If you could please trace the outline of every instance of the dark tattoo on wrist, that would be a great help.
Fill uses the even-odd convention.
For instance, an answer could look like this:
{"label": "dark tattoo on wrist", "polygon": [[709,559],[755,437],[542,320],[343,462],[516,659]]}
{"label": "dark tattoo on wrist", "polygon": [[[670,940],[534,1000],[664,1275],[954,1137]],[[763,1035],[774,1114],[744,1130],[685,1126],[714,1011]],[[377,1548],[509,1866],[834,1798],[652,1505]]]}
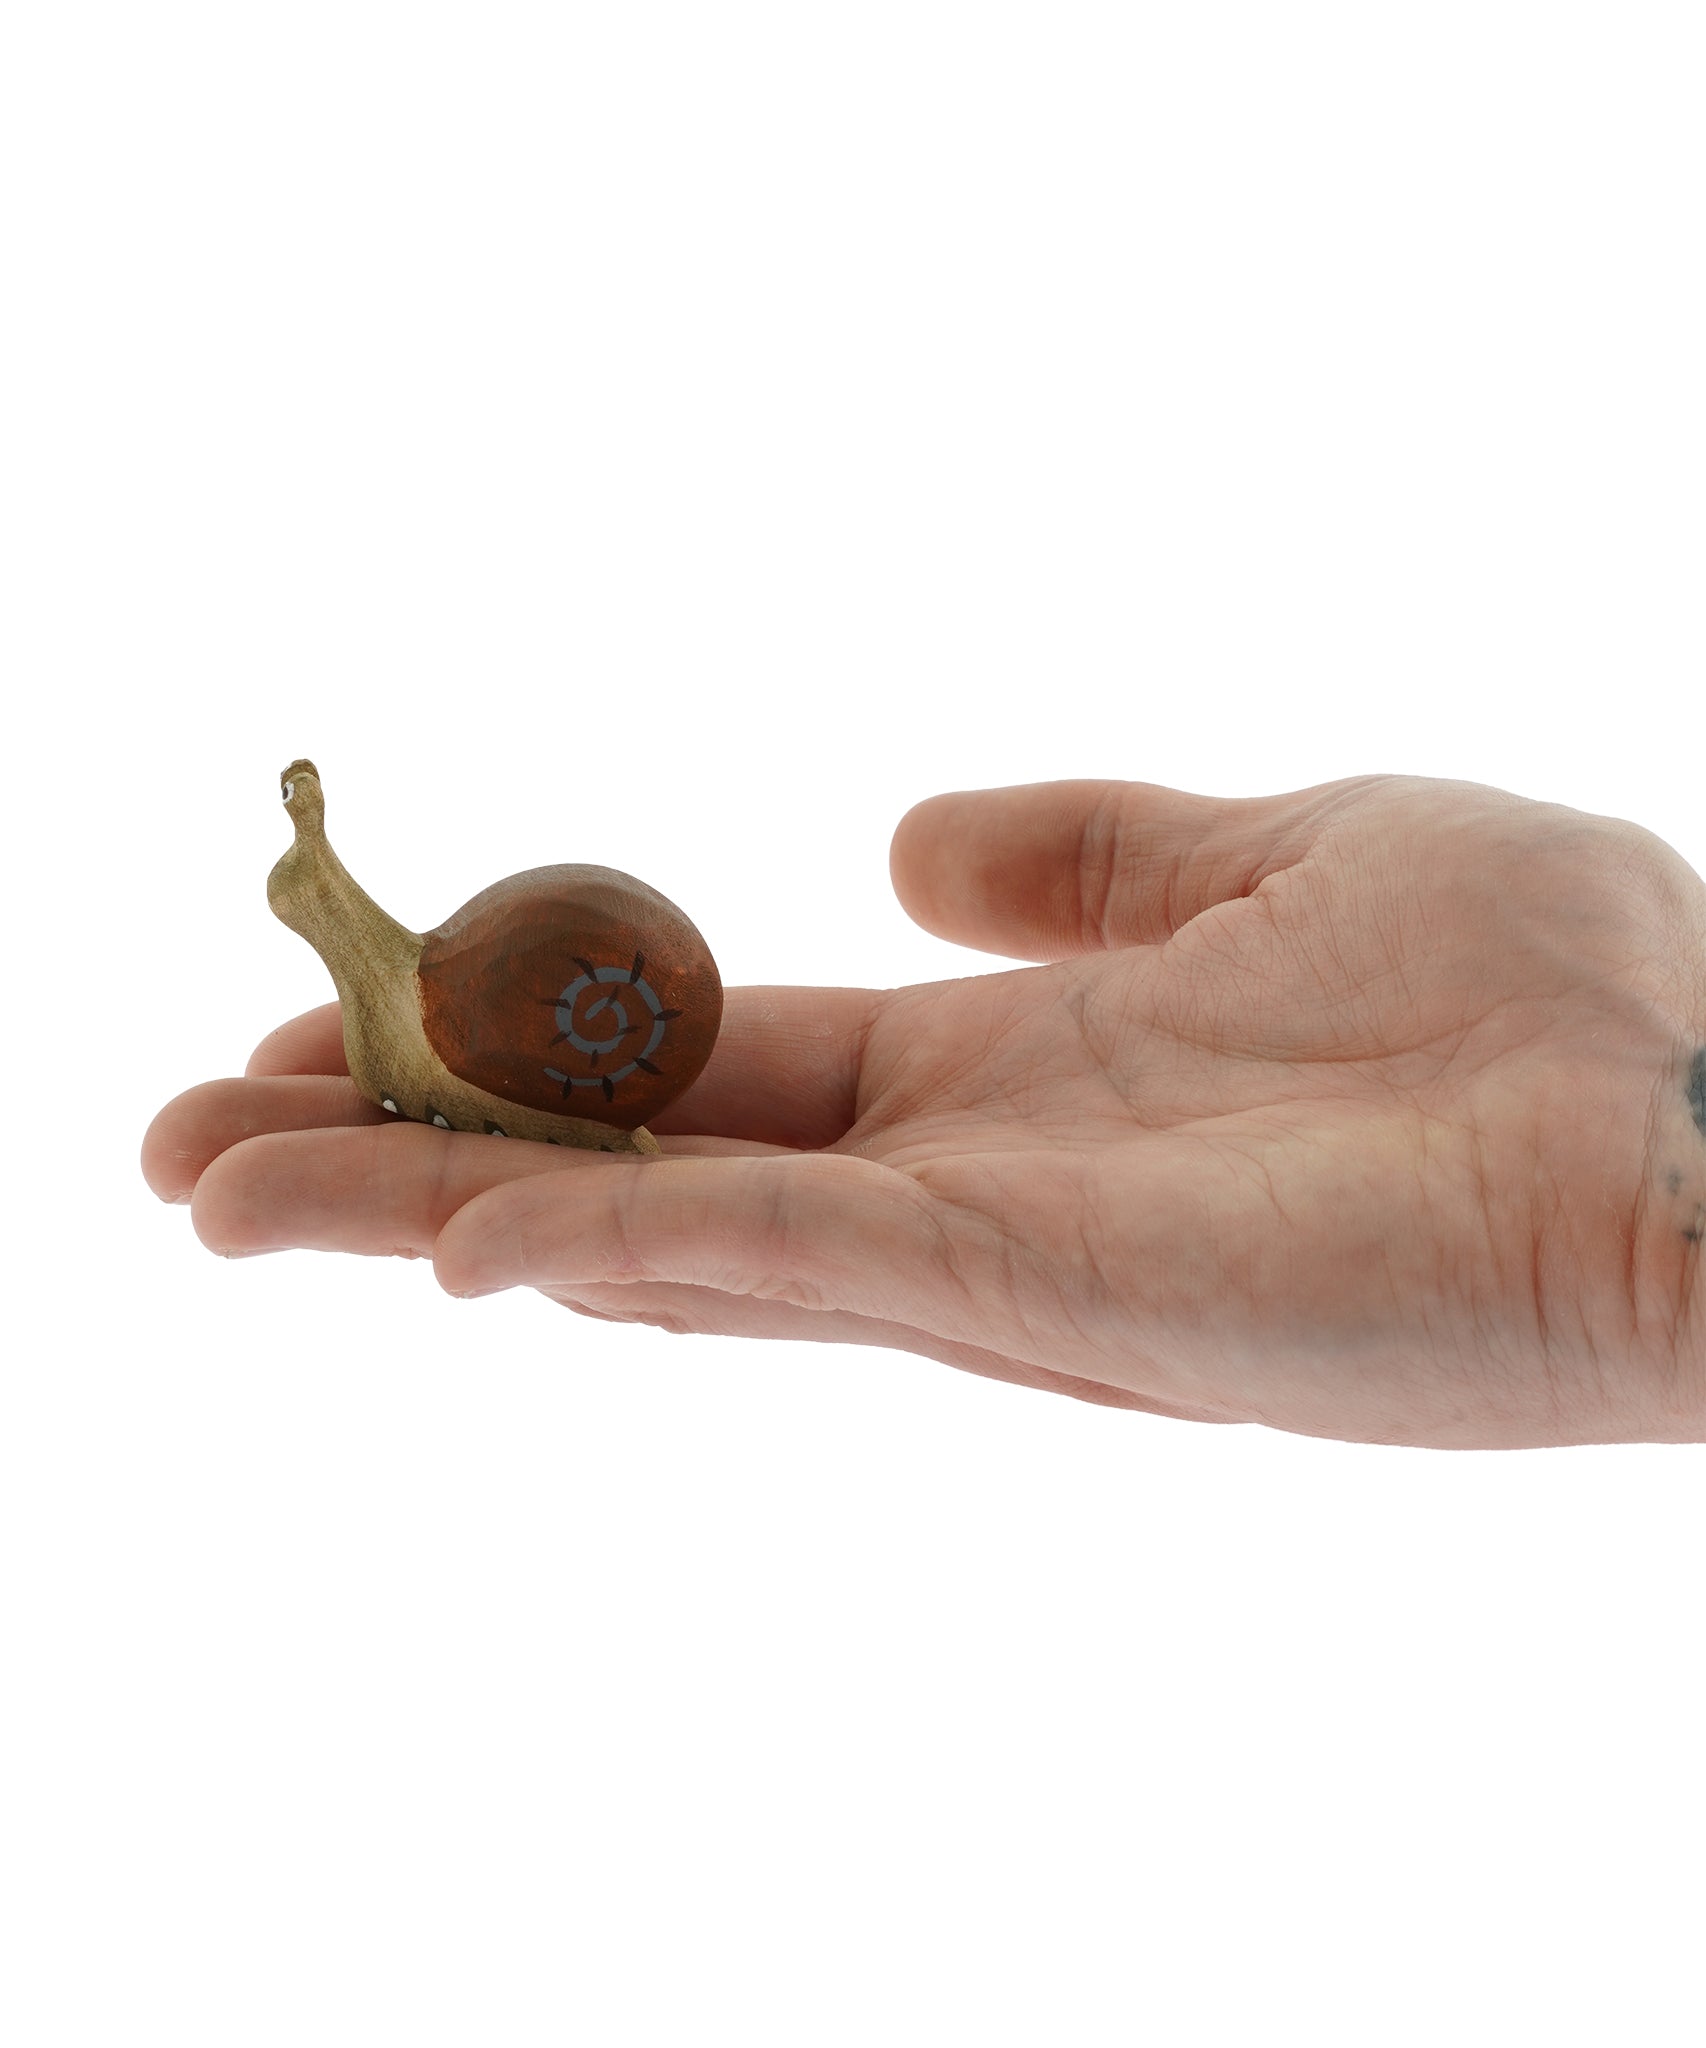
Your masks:
{"label": "dark tattoo on wrist", "polygon": [[[1706,1044],[1695,1049],[1689,1064],[1685,1085],[1685,1097],[1693,1122],[1702,1136],[1706,1138]],[[1706,1243],[1706,1201],[1696,1189],[1692,1202],[1692,1219],[1681,1226],[1681,1236],[1690,1246],[1699,1247]],[[1667,1190],[1674,1196],[1682,1193],[1685,1180],[1684,1171],[1672,1166],[1666,1173]]]}

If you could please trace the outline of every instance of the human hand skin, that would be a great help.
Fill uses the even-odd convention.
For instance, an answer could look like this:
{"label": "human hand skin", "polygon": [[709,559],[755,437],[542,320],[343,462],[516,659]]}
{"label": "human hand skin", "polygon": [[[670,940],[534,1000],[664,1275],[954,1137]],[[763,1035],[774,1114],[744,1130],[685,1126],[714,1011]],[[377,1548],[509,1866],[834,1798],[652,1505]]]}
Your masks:
{"label": "human hand skin", "polygon": [[691,1332],[878,1345],[1115,1406],[1374,1443],[1466,1448],[1706,1438],[1706,884],[1672,848],[1639,826],[1462,782],[1373,774],[1275,796],[1222,800],[1132,781],[1076,780],[932,796],[905,814],[890,845],[891,880],[909,915],[948,941],[1037,965],[895,989],[734,987],[710,1064],[686,1095],[651,1123],[662,1157],[617,1157],[398,1123],[358,1096],[345,1071],[336,1003],[286,1023],[257,1048],[244,1077],[191,1087],[157,1114],[143,1143],[143,1174],[162,1199],[187,1202],[202,1242],[228,1254],[297,1246],[431,1258],[453,1295],[527,1285],[579,1313]]}

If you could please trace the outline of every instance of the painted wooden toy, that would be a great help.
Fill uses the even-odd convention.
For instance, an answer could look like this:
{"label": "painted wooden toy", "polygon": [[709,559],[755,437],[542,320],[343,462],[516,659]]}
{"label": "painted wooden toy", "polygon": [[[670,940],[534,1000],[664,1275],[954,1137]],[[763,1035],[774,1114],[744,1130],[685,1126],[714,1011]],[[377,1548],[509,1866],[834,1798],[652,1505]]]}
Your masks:
{"label": "painted wooden toy", "polygon": [[338,989],[349,1071],[360,1093],[396,1116],[442,1127],[631,1154],[661,1151],[643,1121],[685,1093],[710,1058],[721,1022],[723,985],[701,933],[674,903],[633,876],[599,865],[557,865],[520,873],[493,884],[424,936],[389,917],[350,876],[326,839],[321,781],[312,761],[298,759],[283,771],[280,785],[296,838],[267,879],[272,910],[320,953]]}

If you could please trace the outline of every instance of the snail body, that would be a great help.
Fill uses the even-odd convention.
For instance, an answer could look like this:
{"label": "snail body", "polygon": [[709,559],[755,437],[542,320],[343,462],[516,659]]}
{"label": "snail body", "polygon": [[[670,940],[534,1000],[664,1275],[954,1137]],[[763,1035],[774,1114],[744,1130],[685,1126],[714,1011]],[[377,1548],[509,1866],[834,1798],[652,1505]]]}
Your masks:
{"label": "snail body", "polygon": [[270,907],[320,953],[339,992],[349,1073],[359,1092],[392,1115],[449,1128],[618,1152],[655,1154],[661,1149],[643,1122],[685,1093],[710,1058],[721,1020],[723,986],[705,940],[677,905],[632,875],[592,865],[558,865],[515,874],[482,891],[432,932],[417,935],[390,917],[350,876],[326,840],[321,782],[312,762],[298,759],[282,772],[281,786],[297,837],[267,878]]}

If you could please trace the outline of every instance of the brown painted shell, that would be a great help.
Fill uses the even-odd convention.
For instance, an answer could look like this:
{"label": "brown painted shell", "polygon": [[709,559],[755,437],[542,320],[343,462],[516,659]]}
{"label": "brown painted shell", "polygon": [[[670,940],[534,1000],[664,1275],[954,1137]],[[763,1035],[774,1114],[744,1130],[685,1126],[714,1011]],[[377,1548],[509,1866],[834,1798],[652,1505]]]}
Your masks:
{"label": "brown painted shell", "polygon": [[508,1101],[632,1130],[682,1095],[706,1066],[720,1027],[723,997],[718,969],[700,932],[673,902],[633,876],[606,867],[571,864],[539,868],[506,878],[479,893],[426,937],[417,968],[425,1033],[439,1059],[455,1075]]}

